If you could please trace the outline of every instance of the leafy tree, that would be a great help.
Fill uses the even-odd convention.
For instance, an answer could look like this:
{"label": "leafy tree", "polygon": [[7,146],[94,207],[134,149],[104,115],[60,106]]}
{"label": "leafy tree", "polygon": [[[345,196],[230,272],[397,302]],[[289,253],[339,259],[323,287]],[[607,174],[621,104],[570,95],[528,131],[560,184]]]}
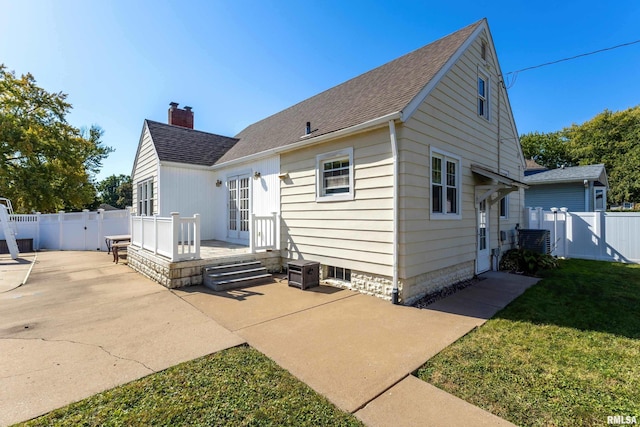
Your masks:
{"label": "leafy tree", "polygon": [[550,169],[557,168],[561,166],[572,166],[576,164],[575,159],[570,155],[567,145],[567,141],[562,131],[545,133],[534,132],[522,135],[520,140],[525,158],[532,159],[537,163]]}
{"label": "leafy tree", "polygon": [[575,124],[563,131],[568,139],[568,148],[572,155],[579,159],[580,165],[603,163],[606,167],[610,185],[608,200],[613,203],[621,203],[625,201],[640,202],[640,105],[623,111],[613,112],[607,110],[597,115],[592,119],[580,125]]}
{"label": "leafy tree", "polygon": [[104,203],[122,209],[132,204],[132,186],[131,177],[127,175],[122,174],[118,175],[112,175],[99,182],[96,187],[98,191],[100,203]]}
{"label": "leafy tree", "polygon": [[564,164],[568,166],[578,165],[605,164],[609,180],[608,203],[619,204],[626,201],[640,202],[640,105],[623,111],[613,112],[606,110],[592,119],[581,124],[575,124],[562,130],[545,134],[536,132],[520,136],[524,154],[528,158],[533,158],[536,162],[549,168],[555,168]]}
{"label": "leafy tree", "polygon": [[91,177],[99,171],[103,159],[114,150],[101,144],[102,130],[96,124],[87,129],[79,129],[72,126],[64,119],[73,107],[66,100],[67,95],[62,93],[51,93],[39,87],[31,74],[16,77],[14,72],[7,71],[5,66],[0,63],[0,196],[11,198],[15,211],[20,212],[38,211],[45,212],[54,212],[61,209],[78,210],[92,203],[95,198],[95,189]]}

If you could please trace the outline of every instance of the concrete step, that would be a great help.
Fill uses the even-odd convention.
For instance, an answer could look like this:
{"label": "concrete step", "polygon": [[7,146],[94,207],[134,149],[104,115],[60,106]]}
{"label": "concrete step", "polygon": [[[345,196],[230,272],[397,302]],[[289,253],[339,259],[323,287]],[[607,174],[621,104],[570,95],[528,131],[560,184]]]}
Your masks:
{"label": "concrete step", "polygon": [[261,274],[248,277],[239,278],[226,280],[214,281],[205,284],[205,286],[215,291],[223,291],[233,289],[242,288],[259,284],[266,282],[272,279],[272,275],[268,273],[263,273],[265,274]]}
{"label": "concrete step", "polygon": [[216,291],[222,291],[230,289],[246,287],[267,281],[272,277],[261,264],[258,260],[246,262],[207,267],[203,269],[203,284],[207,287]]}
{"label": "concrete step", "polygon": [[213,266],[209,266],[204,269],[206,274],[215,274],[252,268],[258,268],[263,266],[259,261],[246,261],[236,263],[219,265]]}
{"label": "concrete step", "polygon": [[211,279],[216,280],[224,280],[232,278],[248,277],[257,274],[261,274],[267,271],[264,267],[261,266],[256,268],[251,268],[240,270],[219,272],[213,273],[208,271],[207,274]]}

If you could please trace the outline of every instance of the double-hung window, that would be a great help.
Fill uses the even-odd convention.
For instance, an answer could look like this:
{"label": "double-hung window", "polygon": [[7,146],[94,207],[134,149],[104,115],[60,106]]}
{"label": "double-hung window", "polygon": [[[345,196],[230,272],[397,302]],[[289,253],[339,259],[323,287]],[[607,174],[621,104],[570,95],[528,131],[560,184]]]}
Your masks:
{"label": "double-hung window", "polygon": [[460,158],[456,156],[435,150],[431,150],[431,215],[432,219],[458,219],[461,217],[460,200],[460,185],[461,181]]}
{"label": "double-hung window", "polygon": [[137,188],[138,208],[138,215],[145,215],[149,216],[153,215],[154,194],[153,193],[153,179],[150,179],[143,182],[139,183]]}
{"label": "double-hung window", "polygon": [[489,121],[490,116],[489,105],[489,101],[490,84],[489,77],[483,73],[479,69],[477,80],[477,112],[479,116]]}
{"label": "double-hung window", "polygon": [[346,149],[318,155],[316,159],[316,171],[317,193],[316,200],[320,202],[325,201],[352,200],[354,196],[353,157],[353,148]]}

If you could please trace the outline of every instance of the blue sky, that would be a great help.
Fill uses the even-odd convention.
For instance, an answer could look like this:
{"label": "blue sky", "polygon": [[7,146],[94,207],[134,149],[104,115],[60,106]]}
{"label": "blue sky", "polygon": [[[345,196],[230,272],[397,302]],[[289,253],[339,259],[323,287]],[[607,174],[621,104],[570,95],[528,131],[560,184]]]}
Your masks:
{"label": "blue sky", "polygon": [[[116,149],[105,161],[99,180],[111,174],[130,173],[144,118],[165,122],[170,101],[194,107],[196,129],[232,136],[252,123],[435,40],[484,17],[488,18],[503,73],[640,39],[640,4],[637,0],[599,1],[500,1],[484,2],[460,0],[453,2],[418,1],[300,0],[167,1],[163,0],[0,0],[0,62],[18,74],[32,72],[39,85],[52,92],[65,92],[73,106],[68,122],[79,127],[97,124],[105,130],[104,143]],[[587,120],[605,109],[618,111],[640,104],[640,43],[634,45],[522,73],[508,92],[519,132],[552,131]]]}

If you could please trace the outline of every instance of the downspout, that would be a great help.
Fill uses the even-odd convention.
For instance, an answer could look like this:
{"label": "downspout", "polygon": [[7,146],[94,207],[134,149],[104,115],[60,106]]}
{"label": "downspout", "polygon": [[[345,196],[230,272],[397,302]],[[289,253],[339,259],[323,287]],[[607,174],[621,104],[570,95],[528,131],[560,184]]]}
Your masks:
{"label": "downspout", "polygon": [[397,144],[395,122],[394,120],[389,120],[389,127],[393,165],[393,248],[392,252],[393,264],[393,279],[392,304],[398,304],[399,295],[398,284],[398,260],[399,256],[398,251],[398,235],[399,213],[398,205],[399,197],[398,198],[399,190],[398,186],[399,180],[398,151]]}
{"label": "downspout", "polygon": [[[501,163],[501,91],[501,87],[504,87],[503,77],[499,76],[498,86],[497,101],[497,151],[498,173],[502,174]],[[499,270],[499,260],[502,249],[503,243],[501,239],[501,226],[500,205],[499,203],[497,211],[497,232],[498,252],[495,257],[495,271]],[[494,266],[492,261],[492,270]],[[508,206],[507,209],[508,212]]]}

